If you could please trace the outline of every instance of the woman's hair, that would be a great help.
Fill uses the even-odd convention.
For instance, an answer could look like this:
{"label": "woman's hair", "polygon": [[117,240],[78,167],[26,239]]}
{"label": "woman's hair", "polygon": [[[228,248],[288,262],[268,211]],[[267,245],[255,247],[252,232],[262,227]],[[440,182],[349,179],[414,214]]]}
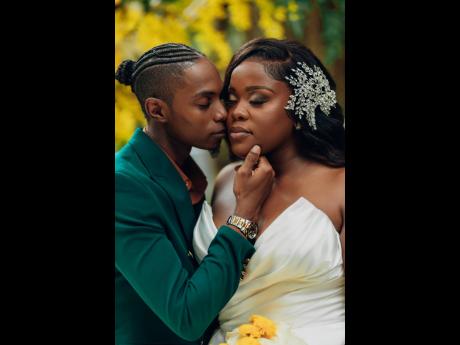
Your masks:
{"label": "woman's hair", "polygon": [[[331,90],[336,90],[336,84],[324,66],[310,50],[298,42],[291,40],[281,40],[265,38],[258,38],[250,41],[243,45],[233,56],[225,73],[224,85],[221,96],[224,101],[228,101],[230,80],[233,70],[244,61],[248,59],[254,60],[263,64],[266,73],[276,80],[285,82],[293,93],[293,88],[285,77],[293,75],[292,69],[299,67],[298,63],[305,62],[310,68],[319,67],[329,82]],[[331,109],[328,116],[318,106],[315,111],[317,129],[312,129],[305,118],[300,119],[295,116],[293,110],[286,110],[287,114],[296,122],[300,122],[301,129],[295,131],[295,140],[300,154],[308,159],[319,162],[332,167],[340,167],[345,166],[345,140],[344,117],[340,106],[337,102]]]}
{"label": "woman's hair", "polygon": [[182,82],[183,72],[186,68],[191,66],[200,58],[205,56],[195,49],[182,44],[170,43],[166,43],[155,47],[144,53],[137,61],[125,60],[118,67],[115,77],[120,83],[131,86],[131,90],[135,93],[142,107],[146,98],[153,97],[161,99],[170,105],[174,97],[174,90]]}

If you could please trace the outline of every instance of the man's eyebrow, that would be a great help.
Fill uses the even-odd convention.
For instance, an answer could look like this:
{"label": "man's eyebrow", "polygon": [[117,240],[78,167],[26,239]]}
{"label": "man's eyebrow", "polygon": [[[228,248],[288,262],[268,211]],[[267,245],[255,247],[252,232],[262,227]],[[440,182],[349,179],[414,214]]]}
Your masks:
{"label": "man's eyebrow", "polygon": [[204,97],[212,97],[216,95],[217,93],[213,91],[205,90],[199,92],[193,96],[194,99]]}

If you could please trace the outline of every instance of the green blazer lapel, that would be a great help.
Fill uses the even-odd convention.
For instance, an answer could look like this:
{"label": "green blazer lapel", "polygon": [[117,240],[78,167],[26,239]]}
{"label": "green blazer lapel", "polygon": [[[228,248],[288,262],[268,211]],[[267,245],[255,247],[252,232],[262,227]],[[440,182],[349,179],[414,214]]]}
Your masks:
{"label": "green blazer lapel", "polygon": [[165,190],[172,200],[175,207],[176,214],[179,219],[182,226],[182,232],[190,243],[192,239],[195,220],[193,207],[191,203],[189,192],[186,187],[184,182],[174,166],[159,146],[146,135],[141,129],[137,129],[133,136],[131,143],[133,148],[136,152],[148,171],[152,179],[156,180],[161,187]]}

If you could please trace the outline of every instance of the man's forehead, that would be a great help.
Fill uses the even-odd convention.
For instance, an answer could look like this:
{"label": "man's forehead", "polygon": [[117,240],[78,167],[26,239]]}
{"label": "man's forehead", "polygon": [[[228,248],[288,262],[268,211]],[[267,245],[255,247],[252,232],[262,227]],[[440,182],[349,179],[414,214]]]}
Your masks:
{"label": "man's forehead", "polygon": [[198,96],[210,96],[220,92],[222,87],[222,81],[215,67],[209,63],[206,65],[197,66],[197,64],[185,70],[183,76],[182,80],[179,87],[188,91],[193,97]]}
{"label": "man's forehead", "polygon": [[197,60],[197,62],[192,65],[184,70],[184,76],[190,81],[194,82],[198,81],[202,81],[214,78],[220,78],[216,68],[211,62],[206,59],[202,58],[202,59]]}

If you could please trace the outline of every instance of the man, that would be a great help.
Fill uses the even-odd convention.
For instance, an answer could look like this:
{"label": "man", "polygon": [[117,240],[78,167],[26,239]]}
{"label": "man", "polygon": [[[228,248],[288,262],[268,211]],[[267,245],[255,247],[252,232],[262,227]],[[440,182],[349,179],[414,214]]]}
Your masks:
{"label": "man", "polygon": [[254,254],[254,247],[246,237],[248,228],[255,228],[260,207],[270,191],[273,183],[273,172],[265,157],[259,157],[260,147],[255,146],[238,171],[234,187],[237,203],[232,220],[241,218],[241,222],[221,226],[200,266],[195,261],[192,248],[193,230],[201,208],[207,183],[204,175],[189,155],[192,146],[211,150],[217,148],[225,134],[226,111],[219,98],[222,82],[214,65],[200,53],[188,46],[177,44],[164,44],[149,50],[136,61],[125,60],[119,67],[116,78],[124,84],[130,85],[137,97],[147,120],[144,130],[138,129],[126,146],[115,155],[115,201],[116,205],[115,246],[116,344],[201,344],[208,339],[217,315],[236,290],[244,263]]}

